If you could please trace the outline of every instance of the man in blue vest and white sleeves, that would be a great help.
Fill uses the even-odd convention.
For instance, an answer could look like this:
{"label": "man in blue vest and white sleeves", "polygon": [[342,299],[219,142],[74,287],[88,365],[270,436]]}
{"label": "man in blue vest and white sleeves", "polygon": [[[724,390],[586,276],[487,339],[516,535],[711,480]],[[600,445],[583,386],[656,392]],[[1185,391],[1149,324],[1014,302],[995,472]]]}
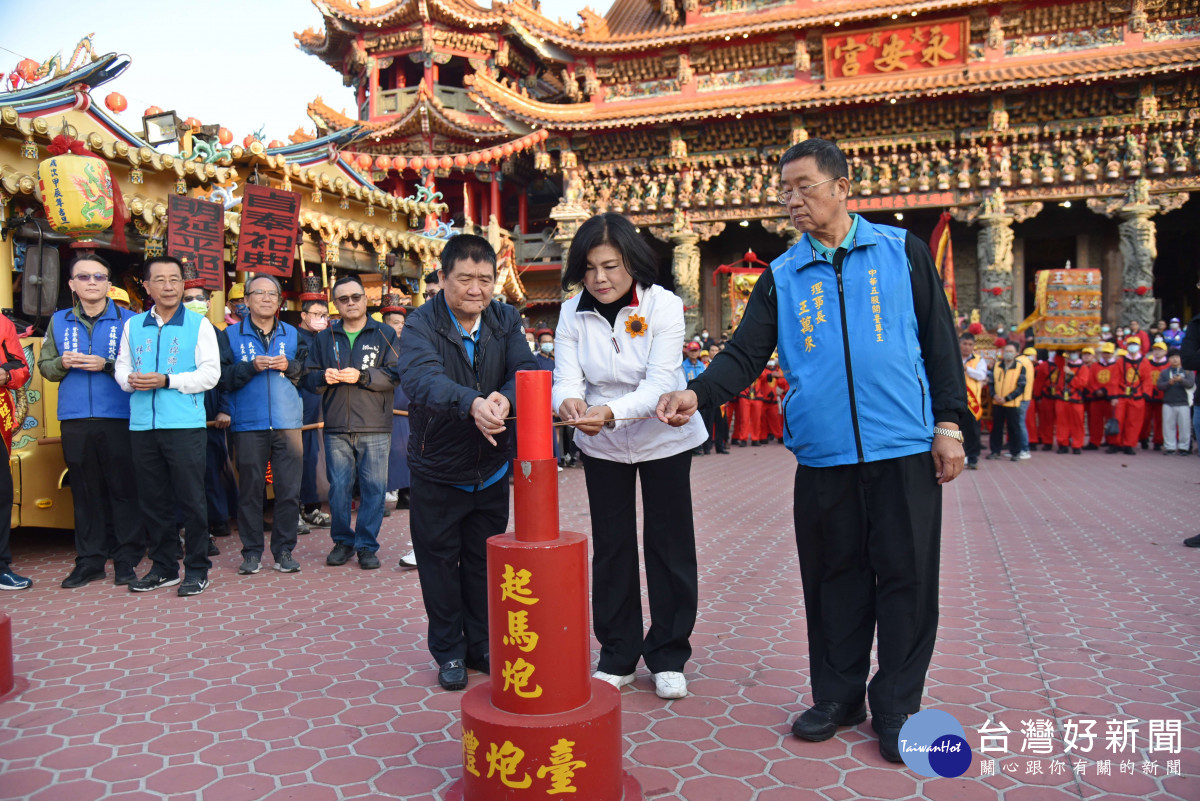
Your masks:
{"label": "man in blue vest and white sleeves", "polygon": [[[785,443],[799,461],[794,483],[794,517],[809,641],[812,705],[792,722],[793,735],[811,742],[830,739],[840,727],[864,722],[869,706],[882,757],[901,763],[898,738],[907,716],[918,711],[937,630],[942,485],[956,478],[965,463],[960,423],[969,412],[953,317],[927,244],[903,229],[875,224],[848,212],[849,177],[845,155],[831,142],[811,138],[788,149],[780,159],[780,198],[801,238],[759,277],[733,340],[685,390],[664,394],[656,411],[662,421],[681,426],[699,408],[712,408],[733,398],[758,376],[776,344],[790,389],[783,402]],[[876,631],[878,635],[878,670],[867,683]]]}
{"label": "man in blue vest and white sleeves", "polygon": [[[206,318],[181,306],[185,280],[181,262],[170,255],[148,259],[143,283],[154,306],[126,322],[114,374],[122,388],[131,393],[130,424],[136,480],[152,566],[147,574],[129,585],[133,592],[144,592],[178,584],[180,597],[200,594],[209,585],[209,540],[204,483],[206,455],[206,421],[203,393],[216,386],[221,376],[217,331]],[[176,508],[181,512],[185,532],[183,584],[179,576],[180,547],[176,524]]]}
{"label": "man in blue vest and white sleeves", "polygon": [[229,393],[234,449],[239,479],[238,531],[243,544],[240,574],[247,575],[259,572],[264,546],[263,506],[266,468],[271,465],[275,503],[270,547],[276,571],[294,573],[301,569],[293,554],[297,539],[303,460],[301,432],[303,405],[297,387],[307,355],[307,346],[302,342],[296,328],[276,318],[283,297],[280,283],[270,275],[259,275],[248,280],[244,291],[250,316],[226,328],[221,339],[222,387]]}
{"label": "man in blue vest and white sleeves", "polygon": [[114,379],[115,366],[124,325],[135,314],[107,298],[112,268],[100,255],[86,253],[77,257],[69,268],[69,284],[77,303],[54,314],[48,326],[37,364],[45,381],[60,382],[57,410],[62,436],[63,455],[68,469],[74,509],[76,557],[73,571],[62,581],[62,588],[73,589],[104,578],[106,559],[113,559],[116,585],[129,585],[136,579],[135,570],[145,551],[145,534],[140,520],[129,429],[130,397]]}

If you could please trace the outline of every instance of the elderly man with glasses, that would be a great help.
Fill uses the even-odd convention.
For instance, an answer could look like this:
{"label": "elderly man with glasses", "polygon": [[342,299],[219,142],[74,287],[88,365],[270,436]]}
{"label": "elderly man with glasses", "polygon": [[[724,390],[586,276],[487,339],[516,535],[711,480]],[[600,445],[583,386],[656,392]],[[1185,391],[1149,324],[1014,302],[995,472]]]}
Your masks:
{"label": "elderly man with glasses", "polygon": [[73,571],[62,581],[62,588],[72,589],[106,578],[105,560],[113,559],[116,585],[128,585],[136,579],[135,570],[145,551],[145,534],[139,518],[129,426],[130,397],[113,377],[122,330],[134,313],[118,306],[108,298],[112,268],[100,255],[82,254],[69,267],[69,284],[76,303],[55,313],[47,327],[37,366],[45,380],[60,383],[57,410],[62,436],[63,454],[69,473],[74,510],[76,557]]}
{"label": "elderly man with glasses", "polygon": [[[315,335],[306,361],[303,388],[323,395],[325,463],[330,487],[331,535],[334,545],[325,562],[332,566],[344,565],[355,554],[362,569],[380,568],[378,534],[382,523],[393,412],[393,395],[397,381],[398,342],[392,328],[368,318],[366,293],[360,278],[351,274],[335,281],[331,295],[341,319]],[[356,476],[361,498],[356,525],[351,528],[351,498]]]}
{"label": "elderly man with glasses", "polygon": [[234,450],[239,478],[238,530],[243,546],[239,574],[248,575],[259,572],[264,546],[263,516],[265,476],[269,461],[272,471],[275,503],[270,547],[277,572],[296,573],[301,567],[293,556],[297,538],[302,460],[301,426],[304,411],[297,387],[308,351],[296,328],[276,318],[283,296],[279,282],[270,275],[259,275],[247,281],[245,294],[249,317],[225,329],[221,345],[222,385],[229,395]]}

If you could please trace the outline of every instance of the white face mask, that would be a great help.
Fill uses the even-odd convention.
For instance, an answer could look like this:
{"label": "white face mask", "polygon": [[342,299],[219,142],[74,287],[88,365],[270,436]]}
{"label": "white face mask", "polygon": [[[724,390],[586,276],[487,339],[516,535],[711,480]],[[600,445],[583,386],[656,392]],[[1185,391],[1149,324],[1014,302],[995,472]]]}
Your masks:
{"label": "white face mask", "polygon": [[772,370],[776,368],[776,364],[775,360],[769,360],[766,364],[767,368]]}
{"label": "white face mask", "polygon": [[312,330],[318,332],[326,329],[329,321],[327,317],[318,317],[310,320],[309,325]]}
{"label": "white face mask", "polygon": [[541,352],[548,355],[552,353],[554,349],[553,343],[548,342],[544,343],[541,343],[540,348]]}
{"label": "white face mask", "polygon": [[701,335],[703,339],[708,339],[709,335],[707,331],[702,331]]}
{"label": "white face mask", "polygon": [[208,311],[208,303],[203,300],[192,300],[184,303],[185,308],[200,315],[207,315]]}
{"label": "white face mask", "polygon": [[1136,344],[1127,344],[1126,348],[1130,356],[1137,356],[1140,350],[1140,345]]}

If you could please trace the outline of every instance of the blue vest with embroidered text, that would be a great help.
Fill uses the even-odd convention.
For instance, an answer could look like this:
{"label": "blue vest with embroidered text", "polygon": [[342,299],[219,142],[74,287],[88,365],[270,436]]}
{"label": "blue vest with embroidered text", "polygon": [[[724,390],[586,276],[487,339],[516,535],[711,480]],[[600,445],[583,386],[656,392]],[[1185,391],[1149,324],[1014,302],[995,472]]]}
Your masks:
{"label": "blue vest with embroidered text", "polygon": [[[74,368],[69,370],[60,384],[57,413],[59,421],[88,418],[130,419],[130,396],[120,387],[112,373]],[[91,331],[76,315],[75,309],[60,310],[54,314],[51,327],[55,335],[55,344],[60,355],[70,351],[91,355],[98,355],[112,361],[117,358],[121,335],[125,324],[134,314],[109,300],[106,308],[95,322]]]}
{"label": "blue vest with embroidered text", "polygon": [[[254,375],[248,383],[230,394],[232,431],[251,431],[300,428],[303,417],[303,405],[297,388],[279,370],[265,370]],[[290,362],[296,359],[299,336],[296,328],[281,321],[276,321],[266,348],[248,319],[226,328],[225,334],[236,362],[250,362],[257,356],[286,356]]]}
{"label": "blue vest with embroidered text", "polygon": [[778,297],[778,355],[790,388],[784,400],[785,442],[803,466],[824,467],[895,458],[929,451],[932,443],[932,402],[914,314],[910,269],[905,249],[906,231],[889,226],[873,225],[863,218],[842,263],[840,286],[837,270],[810,244],[808,234],[771,264]]}
{"label": "blue vest with embroidered text", "polygon": [[[137,315],[128,322],[130,356],[134,372],[156,372],[170,375],[194,371],[196,367],[195,355],[199,330],[204,317],[180,306],[170,320],[160,327],[149,312]],[[138,431],[166,429],[204,428],[206,423],[203,394],[186,394],[174,389],[162,388],[154,391],[133,391],[130,403],[130,430]]]}

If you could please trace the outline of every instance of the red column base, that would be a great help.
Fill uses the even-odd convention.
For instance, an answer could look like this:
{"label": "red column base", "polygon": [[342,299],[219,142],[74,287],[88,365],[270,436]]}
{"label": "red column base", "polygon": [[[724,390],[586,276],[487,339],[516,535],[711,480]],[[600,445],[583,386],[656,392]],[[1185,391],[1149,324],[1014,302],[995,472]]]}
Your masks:
{"label": "red column base", "polygon": [[5,613],[0,612],[0,701],[5,700],[10,696],[28,687],[28,681],[15,678],[11,617]]}
{"label": "red column base", "polygon": [[620,692],[607,683],[592,678],[592,698],[580,708],[550,715],[520,715],[497,710],[491,703],[489,684],[480,684],[462,696],[463,779],[453,785],[446,796],[449,801],[514,801],[558,789],[562,793],[593,801],[639,801],[643,796],[637,782],[621,768]]}

